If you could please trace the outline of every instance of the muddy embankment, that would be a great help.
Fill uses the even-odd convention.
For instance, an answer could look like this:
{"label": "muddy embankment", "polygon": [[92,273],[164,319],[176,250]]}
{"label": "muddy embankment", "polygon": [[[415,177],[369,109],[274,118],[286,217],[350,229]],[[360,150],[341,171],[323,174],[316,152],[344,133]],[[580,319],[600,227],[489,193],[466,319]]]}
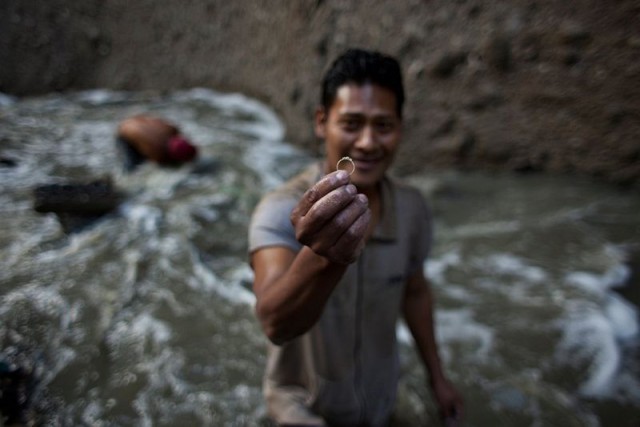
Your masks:
{"label": "muddy embankment", "polygon": [[287,2],[247,0],[229,2],[197,0],[183,2],[150,0],[127,1],[5,0],[0,3],[0,93],[26,95],[91,88],[138,89],[171,89],[201,86],[223,91],[240,91],[271,104],[286,121],[289,141],[317,150],[310,123],[318,97],[318,85],[323,71],[335,56],[349,46],[373,48],[399,56],[405,70],[407,93],[405,142],[395,169],[400,174],[426,168],[449,167],[578,173],[640,188],[640,3],[636,0],[605,2],[595,0],[565,1],[387,1],[345,2],[338,0],[303,0]]}

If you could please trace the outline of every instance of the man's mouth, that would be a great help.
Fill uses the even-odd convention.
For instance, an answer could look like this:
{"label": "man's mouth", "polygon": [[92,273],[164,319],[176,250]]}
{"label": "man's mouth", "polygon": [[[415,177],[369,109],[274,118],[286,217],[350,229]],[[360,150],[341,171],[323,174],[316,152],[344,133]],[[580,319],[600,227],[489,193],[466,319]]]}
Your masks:
{"label": "man's mouth", "polygon": [[365,158],[353,158],[356,168],[357,172],[359,170],[365,172],[363,171],[368,171],[374,168],[380,163],[380,159],[378,158],[373,158],[369,159]]}

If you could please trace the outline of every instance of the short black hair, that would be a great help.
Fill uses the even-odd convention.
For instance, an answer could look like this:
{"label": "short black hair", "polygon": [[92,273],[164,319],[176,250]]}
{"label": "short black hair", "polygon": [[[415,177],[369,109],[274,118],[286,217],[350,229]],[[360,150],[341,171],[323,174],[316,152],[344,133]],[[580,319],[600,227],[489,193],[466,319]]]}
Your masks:
{"label": "short black hair", "polygon": [[401,69],[399,63],[395,58],[379,52],[352,48],[343,53],[333,62],[322,80],[321,99],[321,104],[327,112],[335,100],[338,88],[345,84],[354,83],[358,85],[369,83],[377,85],[392,91],[396,98],[396,109],[398,117],[402,117],[402,110],[405,97]]}

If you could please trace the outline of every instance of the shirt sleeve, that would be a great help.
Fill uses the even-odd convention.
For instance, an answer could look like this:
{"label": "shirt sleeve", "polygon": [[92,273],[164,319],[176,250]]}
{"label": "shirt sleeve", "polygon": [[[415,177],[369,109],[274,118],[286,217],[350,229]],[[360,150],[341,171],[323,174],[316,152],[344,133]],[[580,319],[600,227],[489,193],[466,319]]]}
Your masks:
{"label": "shirt sleeve", "polygon": [[297,252],[302,248],[302,244],[296,240],[293,226],[290,220],[290,215],[296,203],[295,199],[279,195],[272,194],[266,196],[258,205],[254,211],[250,224],[249,231],[249,242],[248,249],[250,254],[259,249],[271,246],[282,246],[287,247]]}

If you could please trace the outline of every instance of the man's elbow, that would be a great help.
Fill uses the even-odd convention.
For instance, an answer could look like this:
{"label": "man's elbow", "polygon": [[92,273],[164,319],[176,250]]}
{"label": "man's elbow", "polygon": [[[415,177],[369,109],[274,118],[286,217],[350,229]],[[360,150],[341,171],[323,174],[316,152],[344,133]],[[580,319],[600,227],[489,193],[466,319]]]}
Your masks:
{"label": "man's elbow", "polygon": [[272,344],[277,346],[281,346],[291,339],[289,339],[275,328],[263,325],[263,330],[266,336]]}
{"label": "man's elbow", "polygon": [[264,308],[259,304],[256,307],[256,314],[259,320],[264,333],[271,343],[275,345],[280,346],[300,335],[300,334],[292,330],[291,327],[292,322],[287,322],[280,318],[275,314],[265,312]]}

